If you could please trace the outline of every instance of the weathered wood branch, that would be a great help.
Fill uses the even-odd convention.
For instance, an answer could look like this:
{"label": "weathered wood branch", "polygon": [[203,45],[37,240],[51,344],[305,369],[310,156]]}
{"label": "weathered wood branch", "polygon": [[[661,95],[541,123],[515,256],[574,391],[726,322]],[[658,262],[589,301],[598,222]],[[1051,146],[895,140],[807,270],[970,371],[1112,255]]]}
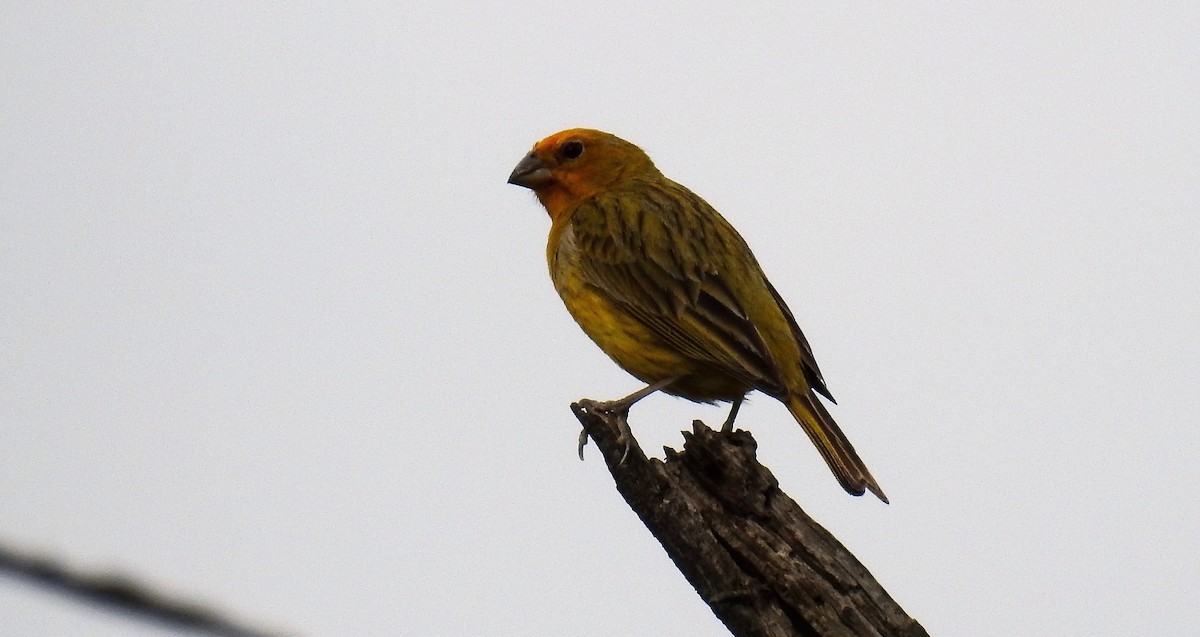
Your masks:
{"label": "weathered wood branch", "polygon": [[619,492],[661,544],[679,569],[732,634],[738,637],[929,637],[925,630],[902,610],[858,560],[779,488],[776,478],[756,460],[756,442],[747,431],[720,433],[695,420],[692,433],[686,432],[683,453],[667,449],[665,460],[649,459],[629,434],[622,436],[619,416],[594,410],[588,401],[572,404],[572,410],[603,455]]}

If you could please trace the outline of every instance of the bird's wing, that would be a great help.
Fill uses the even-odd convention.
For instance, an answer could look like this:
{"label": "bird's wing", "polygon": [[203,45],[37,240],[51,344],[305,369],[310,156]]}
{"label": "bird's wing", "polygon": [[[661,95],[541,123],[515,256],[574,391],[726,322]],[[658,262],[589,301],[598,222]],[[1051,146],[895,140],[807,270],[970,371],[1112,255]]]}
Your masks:
{"label": "bird's wing", "polygon": [[[645,326],[689,357],[706,362],[770,394],[781,395],[788,391],[764,338],[751,316],[744,287],[746,281],[766,280],[743,240],[729,224],[703,200],[675,182],[659,181],[635,183],[636,189],[604,193],[580,204],[570,220],[583,280],[607,295]],[[803,357],[811,358],[806,342],[800,347]],[[781,307],[794,325],[786,306]]]}
{"label": "bird's wing", "polygon": [[788,306],[769,280],[764,275],[763,279],[768,289],[782,311],[800,348],[802,371],[811,388],[835,404],[836,401],[828,389],[818,366],[811,347]]}

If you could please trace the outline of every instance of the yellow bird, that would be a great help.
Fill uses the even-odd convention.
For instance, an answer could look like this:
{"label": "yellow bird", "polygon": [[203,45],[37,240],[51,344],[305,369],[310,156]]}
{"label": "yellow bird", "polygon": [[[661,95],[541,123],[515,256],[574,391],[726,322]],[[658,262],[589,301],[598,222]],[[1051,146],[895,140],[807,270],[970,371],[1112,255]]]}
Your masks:
{"label": "yellow bird", "polygon": [[808,435],[844,489],[855,496],[868,490],[887,503],[888,499],[815,393],[832,400],[807,340],[784,301],[766,277],[744,239],[712,206],[683,186],[665,177],[640,148],[607,132],[573,128],[542,139],[518,164],[507,181],[533,190],[551,218],[547,255],[551,278],[568,311],[586,333],[615,363],[650,386],[609,406],[625,411],[637,400],[656,389],[697,402],[729,401],[733,404],[722,431],[729,431],[745,394],[756,389],[783,402]]}

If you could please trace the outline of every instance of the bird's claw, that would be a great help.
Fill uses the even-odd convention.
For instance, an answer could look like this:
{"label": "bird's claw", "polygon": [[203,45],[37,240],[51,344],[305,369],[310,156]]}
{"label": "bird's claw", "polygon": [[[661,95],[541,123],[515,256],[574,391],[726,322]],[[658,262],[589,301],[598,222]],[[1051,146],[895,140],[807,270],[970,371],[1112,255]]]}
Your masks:
{"label": "bird's claw", "polygon": [[624,417],[617,422],[624,425],[618,436],[618,444],[623,444],[623,451],[621,457],[617,463],[617,466],[622,466],[628,456],[633,443],[633,439],[632,434]]}

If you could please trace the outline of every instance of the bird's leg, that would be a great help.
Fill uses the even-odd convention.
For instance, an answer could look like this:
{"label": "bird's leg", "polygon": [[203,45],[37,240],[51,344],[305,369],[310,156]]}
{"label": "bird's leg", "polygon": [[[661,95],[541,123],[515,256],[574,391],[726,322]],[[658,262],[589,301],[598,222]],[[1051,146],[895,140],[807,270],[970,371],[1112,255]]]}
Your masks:
{"label": "bird's leg", "polygon": [[[637,402],[649,395],[660,390],[680,378],[676,376],[663,379],[620,399],[600,402],[587,399],[581,400],[579,404],[590,411],[604,413],[614,417],[618,433],[617,442],[624,445],[624,451],[618,464],[622,464],[627,456],[634,440],[627,420],[629,409]],[[583,450],[587,440],[587,433],[585,428],[579,435],[578,449],[579,457],[583,460]]]}
{"label": "bird's leg", "polygon": [[745,395],[732,401],[730,412],[727,418],[722,425],[721,432],[728,432],[732,431],[734,421],[741,405],[745,399]]}
{"label": "bird's leg", "polygon": [[660,390],[680,378],[676,376],[661,380],[649,385],[642,389],[620,399],[602,402],[592,401],[583,401],[591,410],[611,413],[627,413],[634,404],[647,396]]}

